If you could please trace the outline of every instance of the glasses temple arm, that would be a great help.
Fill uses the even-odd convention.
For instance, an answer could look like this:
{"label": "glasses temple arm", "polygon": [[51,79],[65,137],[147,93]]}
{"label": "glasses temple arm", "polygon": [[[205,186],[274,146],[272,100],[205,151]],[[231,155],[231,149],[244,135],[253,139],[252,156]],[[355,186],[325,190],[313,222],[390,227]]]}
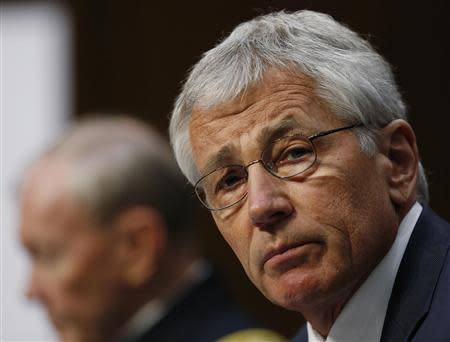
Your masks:
{"label": "glasses temple arm", "polygon": [[311,140],[316,138],[328,135],[334,133],[344,130],[350,129],[363,126],[365,125],[362,123],[359,123],[355,124],[338,128],[322,132],[315,134],[307,138]]}

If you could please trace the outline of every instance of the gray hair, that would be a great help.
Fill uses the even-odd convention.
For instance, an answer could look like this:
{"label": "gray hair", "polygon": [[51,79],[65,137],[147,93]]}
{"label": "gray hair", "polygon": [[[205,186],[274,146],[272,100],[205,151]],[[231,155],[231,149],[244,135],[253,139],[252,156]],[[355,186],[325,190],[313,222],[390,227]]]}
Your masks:
{"label": "gray hair", "polygon": [[83,121],[73,127],[59,144],[55,146],[47,153],[47,157],[60,159],[69,164],[69,190],[84,204],[89,208],[95,217],[102,222],[109,222],[124,210],[134,206],[148,206],[156,209],[165,221],[168,227],[169,234],[178,236],[190,231],[192,224],[193,208],[192,191],[179,171],[171,152],[169,144],[155,131],[140,121],[123,116],[91,118]]}
{"label": "gray hair", "polygon": [[[192,184],[200,177],[194,162],[189,136],[189,121],[194,107],[206,109],[245,95],[245,90],[261,81],[266,71],[270,68],[286,71],[311,78],[314,82],[316,95],[332,112],[345,121],[363,123],[364,127],[355,130],[363,151],[370,155],[377,150],[377,139],[376,130],[395,119],[406,119],[406,109],[396,84],[389,64],[373,48],[370,44],[356,33],[325,14],[305,10],[293,13],[279,12],[261,16],[237,26],[230,35],[214,48],[206,52],[198,63],[193,67],[176,101],[170,123],[170,136],[176,159],[182,171]],[[417,183],[419,201],[428,202],[428,187],[423,167],[419,161],[419,173]]]}

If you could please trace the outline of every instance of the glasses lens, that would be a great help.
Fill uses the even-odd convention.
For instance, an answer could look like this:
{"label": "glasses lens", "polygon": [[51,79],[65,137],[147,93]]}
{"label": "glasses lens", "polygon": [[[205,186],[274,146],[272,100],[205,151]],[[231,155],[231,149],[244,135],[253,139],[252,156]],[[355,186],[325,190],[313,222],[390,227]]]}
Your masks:
{"label": "glasses lens", "polygon": [[239,165],[231,165],[217,170],[203,177],[196,185],[195,190],[199,198],[205,206],[211,209],[221,209],[232,205],[244,197],[246,193],[247,173],[244,167]]}
{"label": "glasses lens", "polygon": [[294,135],[292,136],[287,136],[276,140],[264,150],[262,158],[264,164],[269,171],[280,178],[285,178],[294,176],[303,172],[309,168],[314,164],[316,157],[315,149],[309,139],[300,135]]}

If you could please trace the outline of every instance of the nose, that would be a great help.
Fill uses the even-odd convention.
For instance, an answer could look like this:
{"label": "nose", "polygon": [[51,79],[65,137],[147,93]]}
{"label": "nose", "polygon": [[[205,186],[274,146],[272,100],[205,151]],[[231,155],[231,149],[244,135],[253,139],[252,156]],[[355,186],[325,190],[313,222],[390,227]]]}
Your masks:
{"label": "nose", "polygon": [[268,229],[272,228],[278,223],[290,216],[294,212],[294,208],[287,194],[283,192],[283,187],[281,183],[286,181],[277,178],[264,169],[264,167],[259,163],[249,168],[247,202],[248,200],[250,218],[254,226],[264,229]]}

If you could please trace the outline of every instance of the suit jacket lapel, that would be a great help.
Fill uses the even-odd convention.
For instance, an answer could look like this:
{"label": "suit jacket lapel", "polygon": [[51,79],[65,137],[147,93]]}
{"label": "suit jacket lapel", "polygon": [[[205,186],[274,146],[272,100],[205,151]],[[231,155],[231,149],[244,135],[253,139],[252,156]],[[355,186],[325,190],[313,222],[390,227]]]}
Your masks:
{"label": "suit jacket lapel", "polygon": [[448,224],[437,216],[432,210],[425,206],[414,229],[398,271],[389,303],[382,334],[381,341],[397,341],[410,339],[417,330],[429,310],[434,290],[443,266],[448,247],[449,233]]}

